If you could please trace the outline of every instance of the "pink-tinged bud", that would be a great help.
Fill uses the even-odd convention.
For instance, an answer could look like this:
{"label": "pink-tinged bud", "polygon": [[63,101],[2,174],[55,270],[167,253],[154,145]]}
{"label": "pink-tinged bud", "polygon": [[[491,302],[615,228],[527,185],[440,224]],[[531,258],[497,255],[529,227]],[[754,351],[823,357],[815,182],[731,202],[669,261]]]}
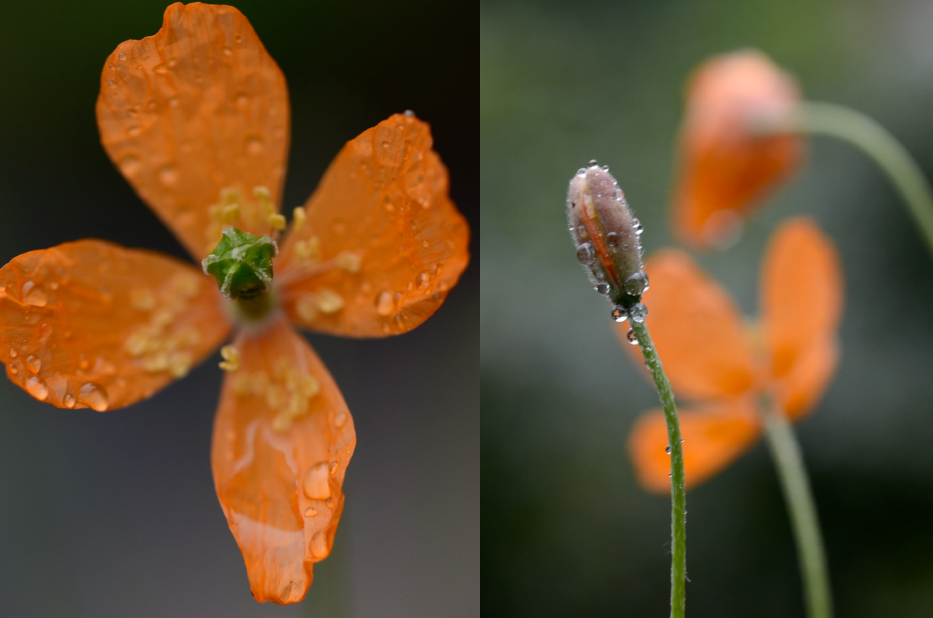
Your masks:
{"label": "pink-tinged bud", "polygon": [[577,258],[584,267],[596,291],[605,296],[614,304],[613,317],[618,321],[623,321],[640,301],[641,296],[648,286],[648,279],[644,272],[640,239],[641,225],[634,217],[616,181],[606,167],[600,167],[592,160],[588,167],[579,171],[570,182],[567,201],[567,213],[570,232],[577,250]]}

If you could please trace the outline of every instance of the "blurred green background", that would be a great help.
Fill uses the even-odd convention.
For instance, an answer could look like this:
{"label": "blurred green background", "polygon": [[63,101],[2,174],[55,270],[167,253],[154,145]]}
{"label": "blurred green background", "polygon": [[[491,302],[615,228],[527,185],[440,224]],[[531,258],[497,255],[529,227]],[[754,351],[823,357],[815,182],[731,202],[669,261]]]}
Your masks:
{"label": "blurred green background", "polygon": [[[399,338],[360,341],[311,335],[310,339],[342,389],[356,422],[358,445],[345,482],[347,500],[332,556],[315,568],[315,581],[304,604],[284,608],[257,604],[250,595],[244,564],[215,497],[209,462],[211,429],[221,376],[216,356],[153,398],[121,411],[59,410],[36,401],[4,379],[0,383],[0,617],[125,617],[370,616],[374,617],[475,616],[479,610],[479,374],[475,356],[478,337],[479,269],[476,260],[438,313],[418,329]],[[181,246],[141,202],[106,157],[99,142],[94,111],[104,61],[119,42],[157,33],[167,2],[98,0],[77,1],[4,2],[0,29],[0,264],[27,251],[89,236],[187,257]],[[390,115],[410,108],[432,125],[435,147],[450,168],[452,196],[471,223],[476,241],[478,225],[478,179],[475,30],[462,27],[476,15],[476,7],[428,2],[305,2],[297,1],[237,2],[287,77],[292,105],[292,141],[284,201],[287,209],[303,203],[342,144]]]}
{"label": "blurred green background", "polygon": [[[481,250],[482,583],[484,616],[668,616],[670,512],[668,498],[645,494],[637,485],[624,446],[634,419],[657,404],[657,396],[612,335],[608,304],[590,289],[567,234],[564,207],[567,182],[592,157],[611,168],[646,230],[642,238],[648,252],[673,244],[668,224],[668,202],[684,82],[693,67],[712,54],[747,47],[759,47],[797,77],[807,99],[838,102],[868,113],[890,129],[933,176],[933,4],[914,0],[750,2],[746,0],[557,3],[480,2]],[[824,528],[838,616],[933,616],[933,312],[933,263],[890,185],[862,154],[840,143],[814,138],[806,165],[749,223],[741,242],[726,253],[699,257],[700,264],[728,288],[748,315],[756,315],[760,257],[772,229],[786,217],[807,212],[838,244],[845,271],[847,295],[841,335],[843,353],[834,381],[816,411],[797,426]],[[766,448],[761,444],[722,473],[688,494],[688,617],[804,616],[795,552],[782,498]]]}

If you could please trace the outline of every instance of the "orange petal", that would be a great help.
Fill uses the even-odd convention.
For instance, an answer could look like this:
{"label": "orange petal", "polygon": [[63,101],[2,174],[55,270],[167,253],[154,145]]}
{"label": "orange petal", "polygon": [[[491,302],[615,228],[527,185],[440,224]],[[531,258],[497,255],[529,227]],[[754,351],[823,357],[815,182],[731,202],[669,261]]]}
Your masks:
{"label": "orange petal", "polygon": [[685,116],[680,134],[679,173],[675,184],[674,223],[677,234],[682,241],[695,247],[707,247],[727,242],[737,229],[742,217],[769,191],[798,167],[803,151],[803,140],[798,136],[756,137],[748,127],[758,119],[788,113],[799,100],[799,93],[794,82],[759,51],[746,50],[713,58],[702,65],[690,79]]}
{"label": "orange petal", "polygon": [[[694,408],[683,407],[678,411],[683,442],[686,487],[690,488],[714,475],[753,445],[762,432],[755,408],[749,398],[740,398],[726,402],[717,402]],[[663,412],[659,409],[650,412],[637,421],[629,438],[629,452],[635,465],[638,480],[646,490],[659,493],[670,493],[671,458],[667,453],[668,435]]]}
{"label": "orange petal", "polygon": [[799,351],[794,362],[787,373],[773,383],[772,389],[777,402],[791,419],[796,420],[812,409],[826,390],[837,366],[839,357],[839,347],[835,334],[831,337],[815,341],[810,345]]}
{"label": "orange petal", "polygon": [[[154,36],[123,42],[108,58],[102,76],[97,115],[102,142],[109,156],[140,196],[173,231],[197,261],[214,249],[226,222],[261,236],[270,230],[267,210],[277,211],[288,143],[289,110],[285,79],[245,17],[234,7],[196,3],[185,5],[176,3],[166,9],[162,29]],[[266,207],[253,193],[255,187],[267,187],[269,194]]]}
{"label": "orange petal", "polygon": [[[656,254],[645,263],[651,287],[642,297],[649,311],[647,319],[652,337],[674,391],[687,398],[716,398],[744,393],[757,381],[757,371],[739,312],[729,295],[700,269],[686,253],[676,250],[666,250]],[[624,342],[628,323],[617,324],[617,333]],[[637,346],[630,346],[626,341],[625,345],[638,359],[640,365],[643,361]]]}
{"label": "orange petal", "polygon": [[91,408],[102,411],[126,406],[149,396],[189,370],[217,347],[231,329],[215,284],[198,269],[170,257],[143,250],[127,249],[101,240],[84,240],[19,255],[0,270],[0,359],[6,366],[8,377],[36,398],[62,408]]}
{"label": "orange petal", "polygon": [[302,600],[312,580],[312,565],[329,555],[344,502],[342,482],[356,442],[353,423],[342,395],[324,365],[302,337],[285,320],[278,320],[262,332],[242,332],[235,342],[240,358],[239,367],[225,378],[215,423],[212,450],[212,467],[219,500],[245,560],[253,596],[260,602],[293,603]]}
{"label": "orange petal", "polygon": [[843,278],[838,256],[833,243],[808,218],[797,218],[784,223],[775,233],[764,260],[761,286],[763,335],[771,357],[771,373],[777,383],[786,382],[777,390],[795,393],[792,407],[799,413],[810,406],[824,389],[834,370],[838,356],[836,335],[841,317],[843,297]]}
{"label": "orange petal", "polygon": [[468,263],[467,250],[469,231],[465,221],[448,196],[448,172],[433,149],[429,126],[410,115],[396,114],[348,143],[335,158],[306,207],[307,221],[299,231],[293,224],[275,266],[277,279],[284,287],[284,303],[289,316],[298,323],[317,331],[356,337],[382,336],[406,332],[422,323],[438,309]]}

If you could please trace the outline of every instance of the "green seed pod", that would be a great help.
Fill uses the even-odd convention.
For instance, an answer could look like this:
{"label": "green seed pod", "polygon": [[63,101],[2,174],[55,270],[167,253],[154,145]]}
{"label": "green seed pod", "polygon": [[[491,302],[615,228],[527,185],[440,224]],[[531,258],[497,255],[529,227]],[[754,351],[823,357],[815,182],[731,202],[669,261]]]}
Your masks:
{"label": "green seed pod", "polygon": [[258,236],[243,232],[229,225],[223,231],[223,236],[214,251],[201,262],[204,272],[215,277],[224,296],[231,300],[251,300],[271,289],[273,277],[272,259],[278,254],[278,247],[274,240],[268,236]]}
{"label": "green seed pod", "polygon": [[642,294],[648,287],[648,280],[643,267],[640,239],[641,225],[632,215],[622,192],[607,167],[600,167],[592,160],[588,167],[580,170],[570,181],[567,200],[567,213],[570,232],[577,250],[577,258],[585,268],[596,291],[627,312],[639,302]]}

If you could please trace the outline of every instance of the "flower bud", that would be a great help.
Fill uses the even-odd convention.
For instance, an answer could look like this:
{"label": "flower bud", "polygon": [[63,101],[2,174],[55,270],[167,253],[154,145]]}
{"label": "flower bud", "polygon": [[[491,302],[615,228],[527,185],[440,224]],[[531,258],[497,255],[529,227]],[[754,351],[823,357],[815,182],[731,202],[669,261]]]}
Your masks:
{"label": "flower bud", "polygon": [[640,223],[633,217],[622,192],[607,167],[600,167],[592,160],[588,167],[579,171],[570,182],[567,201],[567,213],[570,232],[577,249],[577,258],[586,270],[597,292],[606,296],[611,302],[628,310],[640,301],[642,293],[647,289],[648,281],[643,269],[642,250],[639,237],[642,229]]}
{"label": "flower bud", "polygon": [[795,82],[762,53],[754,50],[743,50],[709,59],[696,70],[689,83],[685,114],[679,137],[679,168],[675,184],[674,207],[675,232],[681,241],[698,248],[728,245],[738,238],[744,216],[764,197],[798,168],[803,154],[803,138],[788,133],[764,135],[760,129],[763,124],[778,122],[789,117],[799,102],[800,96]]}
{"label": "flower bud", "polygon": [[224,296],[231,300],[252,300],[271,288],[273,277],[272,260],[278,253],[278,248],[274,240],[267,236],[258,236],[244,232],[228,225],[223,231],[223,235],[215,250],[202,261],[203,272],[214,276]]}

